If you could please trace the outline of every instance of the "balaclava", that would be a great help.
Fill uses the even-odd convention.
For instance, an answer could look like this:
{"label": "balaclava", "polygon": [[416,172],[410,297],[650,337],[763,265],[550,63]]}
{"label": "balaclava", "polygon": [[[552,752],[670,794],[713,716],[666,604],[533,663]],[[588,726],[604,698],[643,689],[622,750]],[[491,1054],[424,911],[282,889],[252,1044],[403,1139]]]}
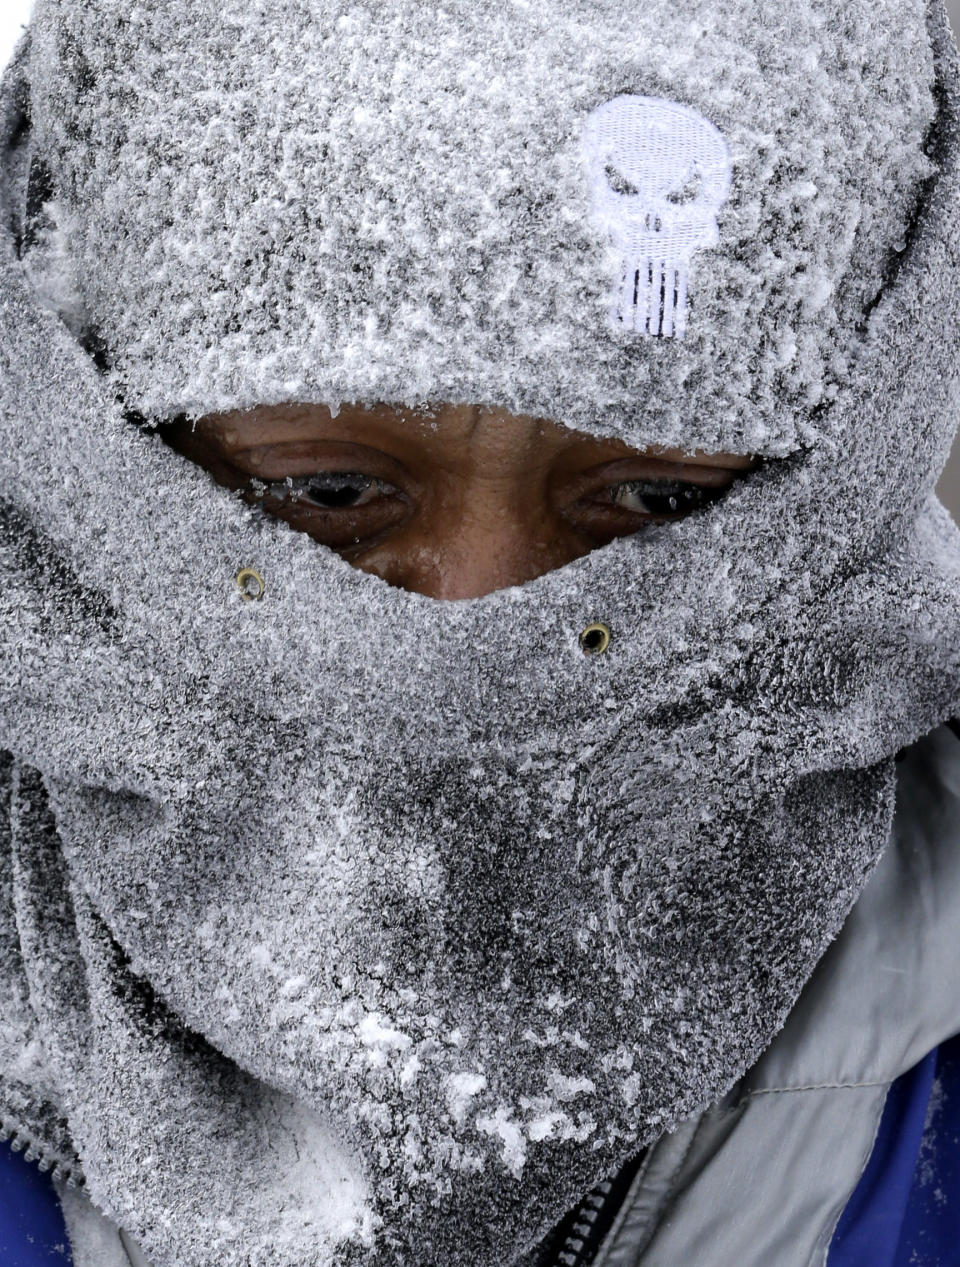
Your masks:
{"label": "balaclava", "polygon": [[[957,57],[940,0],[528,0],[289,0],[41,0],[4,82],[0,265],[0,748],[8,753],[9,814],[0,843],[0,1057],[3,1121],[135,1236],[156,1267],[502,1266],[520,1258],[578,1197],[666,1129],[722,1094],[770,1042],[882,853],[891,826],[895,753],[960,708],[960,537],[933,491],[950,444],[960,379],[960,149]],[[521,587],[447,603],[392,588],[222,487],[160,439],[165,418],[284,401],[494,405],[629,442],[760,454],[766,461],[709,508],[620,540]],[[606,652],[586,656],[579,635],[597,621],[613,633]],[[263,577],[262,597],[249,600],[235,578],[247,567]]]}

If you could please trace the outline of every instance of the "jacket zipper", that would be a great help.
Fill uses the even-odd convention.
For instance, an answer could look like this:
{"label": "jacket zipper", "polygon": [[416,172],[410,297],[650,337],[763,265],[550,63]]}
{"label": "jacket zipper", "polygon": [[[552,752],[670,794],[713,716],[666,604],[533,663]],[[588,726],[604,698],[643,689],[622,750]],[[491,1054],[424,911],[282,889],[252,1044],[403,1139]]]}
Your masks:
{"label": "jacket zipper", "polygon": [[613,1226],[619,1211],[645,1158],[647,1150],[643,1148],[615,1174],[594,1187],[573,1210],[566,1215],[553,1234],[555,1239],[547,1260],[549,1267],[588,1267],[595,1259]]}
{"label": "jacket zipper", "polygon": [[594,1259],[606,1232],[608,1219],[602,1218],[610,1204],[614,1185],[611,1181],[602,1181],[587,1195],[576,1209],[572,1223],[551,1267],[583,1267]]}
{"label": "jacket zipper", "polygon": [[82,1188],[85,1181],[82,1175],[78,1178],[74,1174],[75,1166],[71,1162],[58,1158],[40,1144],[21,1128],[11,1123],[9,1119],[0,1119],[0,1142],[8,1143],[12,1151],[16,1153],[22,1152],[25,1161],[37,1164],[40,1171],[45,1173],[50,1172],[52,1180],[65,1181],[70,1188]]}
{"label": "jacket zipper", "polygon": [[[0,1126],[0,1142],[8,1143],[13,1151],[18,1153],[22,1151],[24,1160],[30,1163],[36,1162],[41,1172],[52,1172],[51,1176],[53,1180],[65,1180],[68,1187],[82,1189],[85,1184],[85,1177],[76,1178],[72,1173],[74,1168],[71,1164],[57,1160],[19,1128],[4,1120]],[[122,1228],[118,1228],[119,1241],[128,1260],[132,1267],[151,1267],[137,1246],[128,1236]]]}

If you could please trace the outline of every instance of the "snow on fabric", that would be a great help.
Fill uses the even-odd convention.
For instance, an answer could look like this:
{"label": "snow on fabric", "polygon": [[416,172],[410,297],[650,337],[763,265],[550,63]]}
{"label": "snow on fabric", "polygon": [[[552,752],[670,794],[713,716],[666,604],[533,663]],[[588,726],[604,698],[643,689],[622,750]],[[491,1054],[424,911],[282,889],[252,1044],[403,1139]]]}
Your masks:
{"label": "snow on fabric", "polygon": [[[876,298],[929,169],[921,145],[932,114],[930,57],[920,2],[780,8],[753,0],[647,4],[561,0],[503,4],[295,3],[284,6],[282,35],[271,5],[240,0],[128,4],[41,2],[33,23],[39,81],[30,98],[36,149],[52,166],[85,319],[105,342],[116,382],[145,412],[238,407],[281,399],[495,401],[513,410],[663,443],[707,441],[784,453],[811,435],[809,409],[832,398],[851,372],[849,331]],[[589,113],[624,90],[691,106],[724,134],[735,168],[735,187],[719,218],[724,247],[696,269],[696,316],[684,345],[673,339],[653,357],[631,332],[611,339],[607,319],[609,280],[620,262],[595,221],[579,142]]]}
{"label": "snow on fabric", "polygon": [[[39,0],[31,33],[3,80],[0,254],[0,740],[9,808],[0,845],[0,1075],[3,1113],[138,1240],[156,1267],[514,1262],[583,1193],[671,1124],[720,1096],[767,1045],[866,881],[890,831],[894,753],[960,708],[960,539],[932,491],[948,450],[960,393],[960,248],[957,60],[941,8],[910,1],[781,7],[754,3],[457,5],[261,4]],[[495,403],[623,439],[758,452],[770,460],[707,510],[610,545],[519,588],[456,604],[393,589],[237,498],[164,444],[155,427],[168,415],[283,400]],[[581,132],[593,109],[623,93],[685,104],[720,130],[734,162],[715,245],[693,256],[684,340],[609,327],[610,286],[623,260],[592,218]],[[577,635],[595,619],[614,630],[606,656],[584,657]],[[245,603],[233,578],[245,566],[264,576],[264,598]]]}

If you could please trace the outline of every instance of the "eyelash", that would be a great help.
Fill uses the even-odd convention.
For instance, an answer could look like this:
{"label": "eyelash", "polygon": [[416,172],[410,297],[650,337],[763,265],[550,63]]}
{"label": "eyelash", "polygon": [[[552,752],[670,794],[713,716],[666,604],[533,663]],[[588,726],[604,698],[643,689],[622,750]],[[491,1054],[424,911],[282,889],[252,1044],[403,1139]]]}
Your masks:
{"label": "eyelash", "polygon": [[615,505],[622,505],[618,495],[636,493],[646,502],[657,499],[666,500],[667,506],[648,506],[642,513],[661,515],[696,510],[717,500],[727,492],[727,486],[705,486],[674,480],[633,480],[611,486],[611,502]]}
{"label": "eyelash", "polygon": [[[677,480],[640,479],[622,482],[609,486],[593,501],[593,505],[616,507],[634,514],[656,517],[672,516],[700,509],[722,497],[728,490],[728,486],[705,486]],[[396,487],[379,478],[367,476],[359,472],[326,471],[303,477],[287,477],[281,481],[266,482],[255,478],[250,479],[248,487],[258,501],[271,498],[284,503],[300,505],[322,514],[335,515],[340,511],[361,510],[372,503],[359,502],[325,505],[310,495],[311,489],[346,490],[361,498],[374,488],[384,499],[400,492]],[[640,498],[642,506],[629,507],[624,503],[632,496]]]}
{"label": "eyelash", "polygon": [[[282,481],[265,482],[254,478],[248,482],[258,500],[269,497],[299,505],[306,499],[309,506],[310,489],[325,486],[331,490],[349,487],[354,489],[358,496],[362,496],[374,487],[381,495],[390,495],[399,492],[394,486],[379,478],[366,476],[356,472],[345,472],[327,471],[304,477],[287,477]],[[312,509],[331,512],[354,509],[355,505],[324,506],[313,500]]]}

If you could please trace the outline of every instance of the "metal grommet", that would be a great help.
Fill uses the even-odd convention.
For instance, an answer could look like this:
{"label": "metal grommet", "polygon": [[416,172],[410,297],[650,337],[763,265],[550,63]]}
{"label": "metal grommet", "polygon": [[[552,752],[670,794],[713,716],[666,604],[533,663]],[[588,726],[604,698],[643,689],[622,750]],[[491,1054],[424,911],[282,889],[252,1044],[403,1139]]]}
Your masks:
{"label": "metal grommet", "polygon": [[579,644],[585,655],[593,656],[602,654],[608,650],[613,635],[609,626],[601,622],[595,622],[583,630],[579,637]]}
{"label": "metal grommet", "polygon": [[[248,601],[261,599],[265,591],[265,584],[261,575],[254,568],[243,568],[236,575],[236,582],[241,591],[242,598]],[[252,591],[250,587],[252,582],[255,587]]]}

